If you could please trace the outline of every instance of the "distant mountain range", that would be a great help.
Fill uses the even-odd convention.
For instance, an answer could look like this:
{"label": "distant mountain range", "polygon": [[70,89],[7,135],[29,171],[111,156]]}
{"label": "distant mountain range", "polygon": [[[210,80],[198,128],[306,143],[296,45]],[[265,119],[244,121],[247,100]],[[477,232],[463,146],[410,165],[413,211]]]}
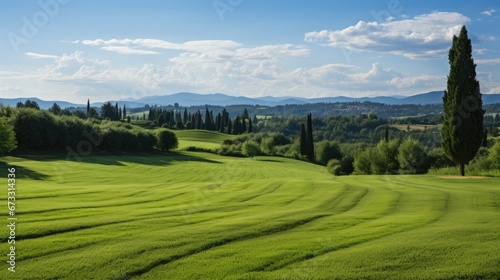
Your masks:
{"label": "distant mountain range", "polygon": [[[368,101],[393,105],[412,104],[419,104],[421,105],[441,103],[444,92],[440,91],[419,94],[407,97],[403,97],[399,96],[395,97],[386,96],[357,98],[341,96],[337,97],[311,98],[285,97],[274,97],[270,96],[255,98],[251,98],[239,96],[232,96],[220,93],[212,94],[203,94],[189,93],[185,92],[168,95],[147,96],[136,100],[109,100],[113,104],[117,102],[121,106],[125,105],[130,108],[141,107],[148,105],[153,105],[164,106],[178,104],[186,107],[204,105],[224,106],[233,105],[257,105],[274,106],[290,104],[325,103],[350,102],[364,102]],[[62,101],[46,101],[35,98],[24,98],[4,99],[0,98],[0,103],[5,105],[16,106],[16,102],[24,102],[28,99],[37,102],[42,109],[49,109],[55,102],[63,108],[72,107],[85,107],[87,104],[78,104]],[[500,94],[483,94],[483,104],[489,104],[500,103]],[[98,107],[102,105],[102,101],[90,104],[94,107]]]}

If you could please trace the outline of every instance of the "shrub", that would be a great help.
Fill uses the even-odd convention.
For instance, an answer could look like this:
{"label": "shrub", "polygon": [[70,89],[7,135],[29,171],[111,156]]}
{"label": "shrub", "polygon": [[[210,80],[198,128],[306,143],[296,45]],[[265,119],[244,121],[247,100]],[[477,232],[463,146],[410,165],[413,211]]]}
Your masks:
{"label": "shrub", "polygon": [[156,147],[162,151],[169,151],[178,147],[178,140],[176,136],[173,132],[166,129],[163,129],[159,130],[157,135],[158,139]]}
{"label": "shrub", "polygon": [[407,174],[422,174],[427,171],[426,162],[427,157],[419,142],[410,137],[409,137],[399,146],[398,151],[398,156],[397,156],[400,168],[400,173]]}
{"label": "shrub", "polygon": [[249,140],[245,142],[242,147],[242,151],[244,155],[249,156],[252,158],[255,156],[259,155],[261,152],[261,151],[260,147],[258,143],[252,140]]}
{"label": "shrub", "polygon": [[342,158],[342,154],[339,146],[336,142],[324,140],[319,143],[315,149],[316,153],[315,152],[316,160],[316,161],[324,165],[326,165],[330,159],[340,159]]}

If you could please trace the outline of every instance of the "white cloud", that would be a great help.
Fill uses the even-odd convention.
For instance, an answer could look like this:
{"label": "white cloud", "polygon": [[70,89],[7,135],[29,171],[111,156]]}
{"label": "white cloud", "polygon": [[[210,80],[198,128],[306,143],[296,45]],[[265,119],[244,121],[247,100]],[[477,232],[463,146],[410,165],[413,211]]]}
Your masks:
{"label": "white cloud", "polygon": [[400,55],[413,59],[419,59],[440,58],[445,56],[448,51],[453,35],[457,35],[462,26],[471,20],[462,14],[451,12],[432,12],[434,13],[420,15],[410,19],[396,20],[384,23],[359,21],[356,25],[340,30],[325,30],[305,33],[305,42],[319,42],[326,41],[329,46],[360,51],[367,51]]}
{"label": "white cloud", "polygon": [[488,10],[481,13],[482,14],[489,16],[490,16],[498,10],[492,9],[490,10]]}
{"label": "white cloud", "polygon": [[[22,79],[33,81],[37,86],[37,92],[42,92],[43,87],[49,95],[57,91],[61,94],[70,94],[75,100],[77,95],[95,100],[106,100],[116,98],[139,98],[147,95],[164,94],[179,91],[188,91],[205,93],[212,92],[223,92],[234,95],[255,96],[271,95],[276,96],[303,96],[316,97],[346,95],[350,96],[401,95],[443,89],[446,83],[446,76],[406,76],[396,69],[386,68],[381,64],[375,63],[366,70],[354,65],[334,63],[308,68],[299,68],[283,69],[282,64],[296,57],[303,57],[309,55],[309,50],[301,46],[289,45],[271,45],[251,48],[239,48],[232,50],[213,50],[200,53],[194,52],[183,52],[160,63],[139,65],[124,68],[110,61],[86,57],[83,52],[76,52],[58,57],[28,77]],[[0,73],[0,79],[6,79],[5,85],[22,86],[11,81],[20,79],[12,73]]]}
{"label": "white cloud", "polygon": [[500,58],[495,58],[491,59],[476,59],[475,62],[476,64],[489,65],[493,65],[500,64]]}
{"label": "white cloud", "polygon": [[25,55],[29,56],[27,57],[35,58],[40,59],[38,58],[45,59],[56,59],[59,57],[54,55],[41,54],[30,52],[26,52]]}
{"label": "white cloud", "polygon": [[490,88],[488,92],[486,93],[491,94],[500,94],[500,86],[498,86]]}
{"label": "white cloud", "polygon": [[159,52],[153,51],[144,50],[131,48],[127,46],[105,46],[101,48],[101,49],[118,53],[123,54],[133,54],[146,55],[159,54]]}
{"label": "white cloud", "polygon": [[80,40],[72,41],[71,43],[81,44],[93,46],[102,46],[102,49],[123,53],[121,48],[116,47],[131,46],[136,50],[154,49],[173,50],[196,52],[203,52],[217,50],[222,50],[233,49],[241,46],[242,45],[231,40],[206,40],[190,41],[178,44],[179,43],[172,43],[167,41],[155,39],[115,39],[105,40],[101,39],[89,40]]}

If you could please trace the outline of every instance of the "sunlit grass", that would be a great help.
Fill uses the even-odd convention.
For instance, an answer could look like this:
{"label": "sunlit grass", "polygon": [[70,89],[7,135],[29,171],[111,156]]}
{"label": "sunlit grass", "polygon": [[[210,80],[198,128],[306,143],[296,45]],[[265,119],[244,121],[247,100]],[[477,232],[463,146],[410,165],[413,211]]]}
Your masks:
{"label": "sunlit grass", "polygon": [[[284,158],[258,157],[253,159],[224,157],[203,153],[181,152],[177,155],[125,156],[99,156],[83,157],[83,162],[69,162],[57,157],[5,157],[0,160],[16,167],[19,178],[17,182],[17,267],[15,275],[4,269],[0,272],[0,279],[162,279],[467,279],[499,279],[500,272],[500,178],[471,178],[459,180],[454,177],[432,176],[360,176],[334,177],[328,174],[324,167]],[[6,231],[2,234],[1,251],[7,253]],[[0,200],[6,201],[6,192],[1,192]]]}

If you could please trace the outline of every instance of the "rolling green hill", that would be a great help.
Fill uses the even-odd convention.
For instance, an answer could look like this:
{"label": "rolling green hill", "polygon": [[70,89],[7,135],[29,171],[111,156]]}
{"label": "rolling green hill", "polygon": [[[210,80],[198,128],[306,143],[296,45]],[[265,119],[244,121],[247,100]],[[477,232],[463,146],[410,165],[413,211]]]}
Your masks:
{"label": "rolling green hill", "polygon": [[173,132],[175,133],[179,140],[179,145],[178,149],[181,150],[185,149],[188,147],[195,147],[209,149],[214,149],[219,148],[224,140],[233,138],[235,136],[217,132],[204,130],[177,130]]}
{"label": "rolling green hill", "polygon": [[[283,158],[259,157],[253,159],[224,157],[203,153],[182,152],[176,155],[124,156],[84,156],[82,162],[65,161],[65,156],[1,157],[2,177],[6,178],[6,163],[16,168],[17,181],[16,274],[1,269],[0,279],[336,279],[500,279],[500,178],[465,178],[426,176],[361,176],[333,177],[327,173],[324,167]],[[0,248],[8,254],[7,230],[4,226]],[[205,134],[179,136],[192,138],[194,142]],[[0,195],[5,207],[6,195],[4,190]]]}

